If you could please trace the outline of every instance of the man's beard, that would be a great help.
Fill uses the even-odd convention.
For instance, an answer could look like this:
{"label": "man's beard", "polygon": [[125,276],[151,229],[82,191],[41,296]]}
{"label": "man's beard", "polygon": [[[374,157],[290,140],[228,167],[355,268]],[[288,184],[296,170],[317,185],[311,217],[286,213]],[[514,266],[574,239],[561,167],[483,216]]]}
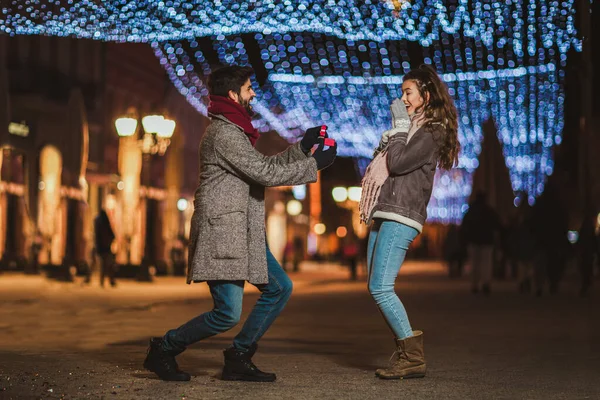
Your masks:
{"label": "man's beard", "polygon": [[250,100],[246,100],[240,97],[240,105],[246,110],[250,117],[254,116],[254,112],[252,107],[250,103],[252,101]]}

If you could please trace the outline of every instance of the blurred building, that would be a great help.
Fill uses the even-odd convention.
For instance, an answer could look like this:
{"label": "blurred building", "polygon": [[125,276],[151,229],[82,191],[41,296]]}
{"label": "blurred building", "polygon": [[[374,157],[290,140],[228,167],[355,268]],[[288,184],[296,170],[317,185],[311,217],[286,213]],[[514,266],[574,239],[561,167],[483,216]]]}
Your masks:
{"label": "blurred building", "polygon": [[[0,37],[0,124],[9,128],[0,132],[0,269],[34,272],[45,269],[52,273],[84,271],[94,263],[94,242],[93,221],[101,209],[106,209],[116,236],[113,249],[122,271],[136,274],[136,270],[163,273],[184,272],[185,252],[193,207],[193,194],[197,184],[197,153],[200,140],[208,121],[177,92],[160,65],[150,46],[142,44],[118,44],[79,39],[33,36],[19,36],[12,38]],[[304,187],[268,189],[266,209],[269,244],[282,262],[286,246],[294,242],[302,257],[334,254],[338,246],[337,228],[342,226],[352,232],[352,215],[357,221],[357,202],[354,210],[336,205],[331,196],[333,186],[359,184],[352,159],[341,160],[328,170],[323,191],[321,181]],[[144,151],[142,117],[157,113],[176,121],[176,128],[164,155]],[[263,134],[257,148],[265,154],[275,154],[290,144],[274,132]],[[133,136],[119,137],[114,121],[121,117],[138,118],[137,131]]]}
{"label": "blurred building", "polygon": [[[197,146],[207,121],[180,96],[172,86],[149,45],[139,44],[120,44],[78,39],[38,36],[0,37],[0,127],[0,231],[0,264],[2,269],[31,270],[40,265],[50,270],[77,267],[81,270],[93,263],[93,219],[103,207],[107,210],[116,235],[115,248],[118,263],[166,269],[172,267],[170,261],[171,247],[181,246],[181,239],[185,234],[185,214],[192,210],[188,205],[196,185],[197,169]],[[159,151],[141,140],[144,132],[140,122],[133,137],[118,137],[114,121],[121,116],[133,116],[139,120],[150,113],[162,115],[176,122],[174,134]]]}
{"label": "blurred building", "polygon": [[[576,2],[579,17],[575,19],[573,3],[544,3],[538,7],[560,9],[547,32],[537,29],[538,19],[528,17],[529,6],[508,13],[501,36],[493,40],[467,34],[471,29],[468,22],[455,20],[462,28],[454,34],[445,31],[433,44],[428,38],[439,25],[424,25],[408,37],[403,34],[387,41],[362,40],[303,29],[290,33],[288,22],[277,23],[269,31],[227,35],[217,31],[231,23],[227,19],[211,25],[215,35],[185,39],[176,37],[154,45],[122,44],[57,37],[33,36],[0,37],[0,261],[2,268],[23,269],[38,263],[51,267],[91,264],[93,236],[91,220],[102,207],[108,210],[117,236],[115,248],[119,264],[172,269],[172,249],[184,249],[192,208],[190,204],[197,177],[197,147],[208,120],[197,113],[206,109],[207,91],[202,79],[215,66],[234,62],[254,65],[262,111],[255,123],[266,134],[258,148],[268,154],[288,145],[275,131],[291,141],[298,139],[308,121],[327,122],[340,145],[340,159],[320,177],[319,182],[303,188],[272,189],[267,197],[267,225],[274,252],[283,258],[286,246],[297,237],[303,239],[302,247],[308,255],[327,257],[338,251],[342,237],[367,235],[357,220],[357,202],[349,198],[349,189],[360,185],[354,162],[364,171],[383,126],[389,126],[388,103],[399,94],[396,82],[412,67],[426,61],[444,75],[461,115],[463,150],[460,168],[439,173],[430,206],[430,222],[415,243],[427,238],[425,250],[438,247],[444,223],[461,221],[472,188],[486,190],[501,213],[507,216],[518,203],[534,203],[549,182],[561,188],[562,204],[576,220],[583,209],[600,205],[600,165],[593,151],[599,147],[595,69],[590,44],[598,41],[599,30],[593,30],[591,9],[599,3]],[[125,115],[138,120],[155,113],[177,122],[164,156],[145,140],[140,122],[133,136],[118,137],[114,120]],[[56,15],[44,19],[35,8],[17,11],[32,18],[13,18],[6,20],[20,33],[35,31],[20,21],[60,24]],[[407,21],[428,20],[431,16],[461,18],[453,11],[439,11],[432,2],[409,15]],[[98,35],[106,35],[104,16],[87,15],[86,23],[97,28]],[[121,15],[124,28],[137,26],[138,14]],[[371,22],[358,13],[351,25],[370,29]],[[538,55],[520,56],[525,42]],[[195,109],[184,100],[173,85],[185,92]],[[374,25],[397,24],[384,16]],[[205,26],[204,21],[190,19],[196,28]],[[288,15],[272,10],[283,22]],[[329,18],[329,10],[312,17]],[[341,196],[335,201],[332,195],[336,188]],[[366,8],[377,10],[377,1]]]}

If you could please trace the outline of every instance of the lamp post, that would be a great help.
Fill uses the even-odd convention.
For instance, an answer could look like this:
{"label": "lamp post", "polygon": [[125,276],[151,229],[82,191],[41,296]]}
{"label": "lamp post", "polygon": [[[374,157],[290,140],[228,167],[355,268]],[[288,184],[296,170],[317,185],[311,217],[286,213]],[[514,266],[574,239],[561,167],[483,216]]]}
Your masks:
{"label": "lamp post", "polygon": [[356,238],[363,239],[366,237],[367,231],[366,225],[361,224],[359,212],[359,204],[363,188],[355,186],[350,187],[334,187],[332,190],[332,196],[337,205],[343,208],[350,210],[351,214],[351,225],[354,235],[348,235],[348,229],[343,226],[338,227],[336,231],[336,235],[343,240],[342,251],[344,261],[347,262],[350,270],[350,279],[354,281],[357,279],[357,271],[359,256],[359,244]]}
{"label": "lamp post", "polygon": [[[144,116],[141,120],[141,124],[143,133],[137,139],[137,144],[142,154],[142,171],[141,182],[147,189],[151,184],[150,180],[151,158],[156,155],[160,156],[164,155],[169,145],[176,126],[175,121],[164,117],[165,116],[153,114]],[[144,240],[144,255],[140,271],[138,275],[138,279],[148,281],[152,280],[150,272],[150,266],[156,263],[155,250],[153,240],[153,229],[148,229],[149,224],[154,218],[152,207],[148,206],[148,200],[146,197],[146,232]],[[138,131],[139,122],[135,111],[130,109],[127,115],[115,120],[115,127],[120,138],[126,138],[134,136]],[[127,263],[131,264],[131,235],[126,233],[127,259]]]}

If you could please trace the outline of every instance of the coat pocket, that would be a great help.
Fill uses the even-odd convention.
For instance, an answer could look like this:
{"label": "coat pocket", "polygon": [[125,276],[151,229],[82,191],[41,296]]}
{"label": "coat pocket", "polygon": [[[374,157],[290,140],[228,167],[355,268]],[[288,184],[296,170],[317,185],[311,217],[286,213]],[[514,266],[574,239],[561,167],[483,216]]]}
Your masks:
{"label": "coat pocket", "polygon": [[243,212],[232,212],[214,217],[208,219],[211,226],[211,237],[210,241],[212,245],[212,257],[218,259],[235,259],[244,258],[247,254],[247,225],[246,214]]}

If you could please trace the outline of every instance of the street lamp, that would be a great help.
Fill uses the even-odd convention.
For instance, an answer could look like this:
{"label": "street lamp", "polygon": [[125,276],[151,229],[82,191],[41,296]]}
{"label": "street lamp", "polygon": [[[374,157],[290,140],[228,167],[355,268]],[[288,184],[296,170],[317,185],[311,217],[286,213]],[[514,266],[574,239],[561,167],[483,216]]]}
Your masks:
{"label": "street lamp", "polygon": [[336,203],[340,203],[345,202],[348,198],[348,192],[347,188],[343,187],[334,187],[332,190],[332,196],[334,200]]}
{"label": "street lamp", "polygon": [[117,132],[120,137],[125,137],[132,136],[136,132],[137,126],[137,120],[133,118],[127,117],[122,117],[115,120],[115,124]]}
{"label": "street lamp", "polygon": [[[168,119],[161,115],[146,115],[141,120],[144,133],[142,137],[138,142],[144,154],[155,154],[164,155],[167,149],[170,144],[170,140],[174,132],[176,125],[175,121]],[[138,125],[138,119],[129,115],[116,119],[115,126],[119,137],[131,137],[136,133]],[[129,114],[135,114],[130,111]]]}
{"label": "street lamp", "polygon": [[332,197],[339,207],[350,210],[352,214],[352,226],[354,233],[360,238],[365,238],[367,231],[366,225],[361,224],[358,210],[358,206],[361,198],[362,188],[357,186],[352,186],[350,187],[334,187],[332,190]]}
{"label": "street lamp", "polygon": [[348,188],[344,187],[334,187],[332,190],[332,196],[335,202],[342,207],[347,208],[351,208],[351,204],[352,202],[356,203],[360,202],[362,191],[362,187],[353,186]]}
{"label": "street lamp", "polygon": [[292,216],[297,216],[301,213],[303,208],[301,202],[297,200],[290,200],[287,204],[286,209],[288,214]]}
{"label": "street lamp", "polygon": [[322,223],[317,223],[314,227],[314,231],[317,235],[321,235],[325,233],[326,231],[326,225]]}
{"label": "street lamp", "polygon": [[181,212],[182,212],[186,211],[189,206],[189,204],[188,200],[184,198],[180,198],[177,202],[177,209]]}
{"label": "street lamp", "polygon": [[361,187],[357,187],[353,186],[355,187],[349,187],[348,190],[348,199],[351,201],[359,203],[361,198],[362,193],[362,189]]}
{"label": "street lamp", "polygon": [[[142,153],[142,184],[147,188],[151,186],[150,177],[150,167],[152,156],[156,155],[163,156],[170,144],[176,125],[175,121],[166,118],[162,115],[152,114],[141,117],[141,125],[143,132],[142,136],[135,138],[136,143]],[[145,246],[144,257],[142,261],[142,266],[138,279],[143,280],[151,280],[150,266],[156,264],[156,251],[153,241],[154,225],[153,223],[156,211],[151,202],[146,197],[146,223]],[[125,116],[115,120],[115,126],[117,133],[120,138],[133,138],[138,131],[140,119],[134,108],[130,108]],[[131,236],[127,234],[126,239],[128,264],[130,263],[131,241]]]}

